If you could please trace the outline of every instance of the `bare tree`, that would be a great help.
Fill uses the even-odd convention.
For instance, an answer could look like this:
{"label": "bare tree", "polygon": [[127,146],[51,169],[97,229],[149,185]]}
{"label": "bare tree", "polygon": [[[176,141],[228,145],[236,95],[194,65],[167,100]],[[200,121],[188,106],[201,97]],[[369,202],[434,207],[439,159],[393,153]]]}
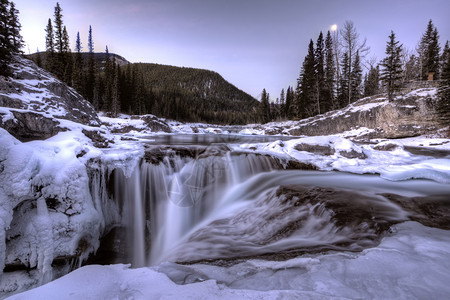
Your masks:
{"label": "bare tree", "polygon": [[401,58],[402,68],[404,75],[403,73],[402,80],[402,85],[403,85],[414,78],[415,76],[414,71],[415,73],[416,65],[416,59],[414,55],[415,50],[411,48],[404,46],[402,48],[401,54],[402,52]]}
{"label": "bare tree", "polygon": [[376,56],[375,55],[367,59],[366,60],[363,66],[368,70],[369,70],[376,67],[378,63],[378,60]]}
{"label": "bare tree", "polygon": [[[366,57],[370,49],[366,44],[366,39],[362,40],[359,34],[356,30],[354,23],[351,21],[345,21],[343,28],[339,32],[341,38],[340,43],[343,52],[347,53],[348,59],[348,63],[350,67],[350,74],[352,74],[353,61],[357,53],[359,53],[360,58],[363,59]],[[352,96],[350,84],[348,90],[348,99],[350,104]]]}
{"label": "bare tree", "polygon": [[340,78],[340,61],[339,59],[341,55],[341,50],[340,43],[339,32],[336,30],[334,30],[332,35],[333,47],[334,53],[335,59],[334,57],[335,62],[336,78],[336,86],[337,90],[339,90]]}

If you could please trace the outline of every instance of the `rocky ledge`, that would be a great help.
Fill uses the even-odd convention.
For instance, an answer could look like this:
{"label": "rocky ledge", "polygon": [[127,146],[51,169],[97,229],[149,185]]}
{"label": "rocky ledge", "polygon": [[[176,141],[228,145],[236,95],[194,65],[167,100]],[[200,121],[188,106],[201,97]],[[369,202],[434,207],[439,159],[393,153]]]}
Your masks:
{"label": "rocky ledge", "polygon": [[101,123],[92,105],[74,90],[48,72],[40,68],[33,62],[19,56],[14,56],[10,66],[12,73],[11,77],[0,76],[0,127],[4,128],[19,140],[24,141],[49,138],[59,132],[68,130],[73,122],[91,126],[98,127]]}
{"label": "rocky ledge", "polygon": [[436,114],[437,94],[437,88],[430,85],[400,94],[394,99],[390,101],[383,95],[378,95],[361,99],[344,108],[299,121],[276,122],[252,126],[247,126],[245,133],[255,134],[305,136],[340,135],[346,137],[355,137],[364,140],[379,138],[390,139],[412,137],[438,132],[443,127],[439,122]]}

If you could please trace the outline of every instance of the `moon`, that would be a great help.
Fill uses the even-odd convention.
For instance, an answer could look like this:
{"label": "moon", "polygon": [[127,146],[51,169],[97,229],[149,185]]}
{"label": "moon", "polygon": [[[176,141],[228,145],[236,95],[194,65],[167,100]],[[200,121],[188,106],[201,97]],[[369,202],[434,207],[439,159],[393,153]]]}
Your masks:
{"label": "moon", "polygon": [[337,24],[335,24],[331,25],[331,29],[330,27],[331,31],[336,31],[337,29]]}

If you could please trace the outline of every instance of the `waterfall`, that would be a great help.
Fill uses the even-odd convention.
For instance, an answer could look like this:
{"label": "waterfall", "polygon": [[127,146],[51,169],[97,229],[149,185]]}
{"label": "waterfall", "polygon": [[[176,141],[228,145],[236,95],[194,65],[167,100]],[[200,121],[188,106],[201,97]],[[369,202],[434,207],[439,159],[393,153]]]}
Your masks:
{"label": "waterfall", "polygon": [[233,155],[229,153],[222,156],[212,156],[196,159],[176,157],[166,157],[162,163],[156,165],[144,162],[134,171],[131,177],[127,178],[120,170],[114,173],[115,201],[122,209],[122,224],[127,228],[128,242],[133,267],[139,267],[159,263],[171,249],[177,245],[189,231],[207,218],[210,213],[218,208],[224,195],[234,186],[254,174],[270,171],[277,165],[274,159],[268,157],[255,155]]}
{"label": "waterfall", "polygon": [[119,170],[114,173],[114,202],[121,212],[121,225],[127,229],[127,244],[129,259],[133,267],[156,265],[165,261],[191,262],[196,261],[278,255],[285,257],[306,251],[342,250],[359,251],[377,244],[391,225],[408,220],[409,214],[403,207],[384,195],[395,194],[400,197],[423,197],[448,194],[448,187],[434,182],[422,180],[399,182],[391,182],[374,175],[358,175],[335,172],[327,172],[292,170],[283,170],[279,161],[270,157],[251,154],[234,154],[230,151],[216,155],[192,158],[177,156],[167,156],[158,164],[142,162],[128,178]]}

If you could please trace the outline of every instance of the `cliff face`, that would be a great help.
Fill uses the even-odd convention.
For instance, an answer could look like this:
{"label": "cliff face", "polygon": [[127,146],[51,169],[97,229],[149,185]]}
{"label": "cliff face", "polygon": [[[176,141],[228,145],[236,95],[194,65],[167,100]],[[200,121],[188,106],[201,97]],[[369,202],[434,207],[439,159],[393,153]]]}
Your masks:
{"label": "cliff face", "polygon": [[346,136],[357,136],[365,139],[376,138],[400,138],[417,136],[431,133],[442,128],[437,119],[435,110],[437,99],[437,88],[422,88],[397,96],[394,100],[390,101],[383,96],[379,95],[362,99],[342,109],[330,112],[296,122],[290,121],[283,123],[268,123],[258,129],[265,129],[265,134],[279,134],[283,133],[295,136],[311,136],[340,134],[345,133]]}
{"label": "cliff face", "polygon": [[0,77],[0,127],[4,128],[19,140],[24,141],[38,139],[45,139],[50,137],[61,131],[64,131],[70,128],[71,121],[91,126],[100,126],[100,121],[92,105],[87,101],[73,89],[69,87],[64,83],[56,79],[49,73],[38,67],[31,61],[18,56],[14,56],[13,61],[10,65],[13,75],[11,78]]}

